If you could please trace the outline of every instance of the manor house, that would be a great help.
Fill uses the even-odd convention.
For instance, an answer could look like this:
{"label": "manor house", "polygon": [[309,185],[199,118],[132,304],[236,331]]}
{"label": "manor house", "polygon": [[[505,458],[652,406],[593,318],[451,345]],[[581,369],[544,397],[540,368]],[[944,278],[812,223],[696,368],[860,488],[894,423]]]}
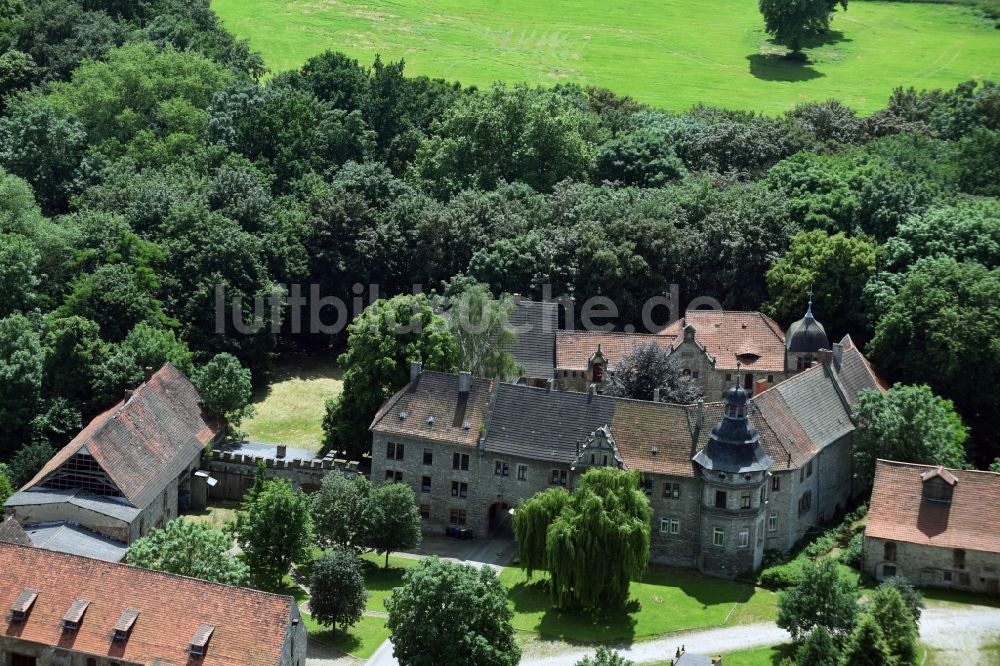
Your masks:
{"label": "manor house", "polygon": [[582,393],[553,390],[554,380],[544,388],[474,378],[468,373],[451,374],[423,371],[414,363],[409,384],[384,403],[373,420],[372,481],[406,483],[415,491],[425,530],[438,531],[462,526],[479,538],[510,531],[511,511],[535,493],[554,486],[572,488],[577,477],[591,467],[610,465],[639,472],[653,511],[651,560],[658,563],[695,568],[711,575],[731,577],[759,566],[765,549],[787,550],[813,526],[835,517],[859,489],[852,486],[851,443],[855,426],[851,416],[861,390],[885,390],[873,370],[849,337],[815,355],[818,362],[752,397],[735,366],[724,399],[686,406],[608,397],[592,389]]}

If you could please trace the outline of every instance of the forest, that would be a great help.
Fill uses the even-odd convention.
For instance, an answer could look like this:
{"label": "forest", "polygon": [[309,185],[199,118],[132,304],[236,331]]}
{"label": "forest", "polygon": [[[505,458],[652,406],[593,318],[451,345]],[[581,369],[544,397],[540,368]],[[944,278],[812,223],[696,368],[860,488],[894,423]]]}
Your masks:
{"label": "forest", "polygon": [[803,104],[778,117],[700,106],[672,114],[593,87],[498,84],[483,89],[406,74],[404,61],[362,63],[328,50],[295,71],[268,74],[260,57],[222,28],[206,0],[0,0],[0,447],[0,460],[31,442],[59,446],[141,380],[143,367],[170,361],[187,371],[223,351],[233,354],[262,382],[276,353],[336,354],[346,338],[293,330],[279,313],[253,334],[216,330],[216,287],[222,285],[228,303],[240,298],[249,321],[254,297],[287,293],[291,285],[312,285],[350,302],[353,286],[378,284],[381,295],[445,289],[456,278],[482,281],[494,291],[541,297],[545,285],[582,303],[595,294],[610,297],[620,309],[619,326],[639,325],[642,302],[679,284],[681,302],[710,295],[729,309],[766,311],[785,327],[803,314],[807,289],[814,289],[814,310],[833,340],[849,333],[887,380],[926,385],[953,403],[971,429],[970,460],[984,467],[1000,450],[1000,287],[1000,86],[972,81],[950,90],[897,89],[878,112],[862,117],[837,101]]}

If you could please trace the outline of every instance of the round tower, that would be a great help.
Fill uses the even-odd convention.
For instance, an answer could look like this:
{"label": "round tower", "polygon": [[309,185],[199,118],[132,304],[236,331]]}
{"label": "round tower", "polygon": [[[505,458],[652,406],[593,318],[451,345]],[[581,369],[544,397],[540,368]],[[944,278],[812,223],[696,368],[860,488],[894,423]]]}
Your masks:
{"label": "round tower", "polygon": [[749,393],[741,387],[738,372],[736,384],[725,393],[723,418],[713,428],[706,445],[693,459],[702,482],[702,500],[699,568],[703,573],[731,578],[759,567],[763,558],[767,482],[773,461],[764,450],[758,433],[749,420],[751,405]]}
{"label": "round tower", "polygon": [[786,371],[802,371],[818,360],[818,352],[822,349],[830,349],[830,344],[823,325],[815,319],[812,310],[812,299],[813,293],[811,289],[808,293],[809,298],[807,310],[803,318],[791,324],[785,336],[786,352]]}

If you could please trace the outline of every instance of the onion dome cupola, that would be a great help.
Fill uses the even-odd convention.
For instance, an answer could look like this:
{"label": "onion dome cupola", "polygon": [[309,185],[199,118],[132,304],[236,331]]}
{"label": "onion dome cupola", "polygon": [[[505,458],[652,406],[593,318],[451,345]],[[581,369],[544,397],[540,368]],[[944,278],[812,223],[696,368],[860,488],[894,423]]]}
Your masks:
{"label": "onion dome cupola", "polygon": [[756,472],[767,472],[774,462],[763,449],[758,432],[749,421],[750,397],[747,391],[740,386],[737,373],[737,383],[725,393],[724,416],[713,429],[705,447],[694,456],[693,460],[705,470],[734,474],[742,474]]}
{"label": "onion dome cupola", "polygon": [[807,311],[803,318],[791,324],[786,335],[786,353],[799,353],[814,354],[821,349],[830,349],[830,344],[823,325],[815,319],[812,310],[812,299],[813,293],[811,289],[808,293],[809,298]]}

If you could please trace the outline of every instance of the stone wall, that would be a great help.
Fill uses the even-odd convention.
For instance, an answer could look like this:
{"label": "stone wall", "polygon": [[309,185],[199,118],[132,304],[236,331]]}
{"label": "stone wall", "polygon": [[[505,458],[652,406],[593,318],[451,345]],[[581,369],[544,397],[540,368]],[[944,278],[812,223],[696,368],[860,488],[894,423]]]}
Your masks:
{"label": "stone wall", "polygon": [[[0,635],[0,666],[9,666],[12,662],[14,655],[35,657],[37,666],[86,666],[88,657],[96,659],[98,664],[105,664],[110,663],[105,655],[90,655],[69,649],[49,646],[22,640],[15,637]],[[115,657],[112,661],[123,666],[141,666],[136,662],[132,662]]]}
{"label": "stone wall", "polygon": [[24,505],[8,509],[9,513],[15,517],[21,525],[30,525],[47,522],[62,521],[72,522],[98,533],[123,543],[129,543],[130,535],[130,526],[127,521],[108,516],[65,502],[46,504]]}
{"label": "stone wall", "polygon": [[218,483],[209,489],[209,497],[214,500],[240,500],[253,483],[259,461],[264,460],[266,467],[265,476],[270,479],[283,479],[289,481],[293,487],[309,491],[318,490],[324,476],[332,471],[347,474],[358,474],[358,462],[329,458],[306,460],[266,459],[247,454],[237,454],[226,451],[214,451],[212,460],[207,464],[207,470]]}
{"label": "stone wall", "polygon": [[[1000,553],[969,550],[964,551],[964,567],[959,568],[955,549],[903,542],[893,542],[865,536],[864,545],[864,566],[866,573],[879,580],[894,576],[904,576],[917,585],[958,589],[994,595],[1000,594]],[[895,560],[886,559],[886,543],[895,543]]]}

